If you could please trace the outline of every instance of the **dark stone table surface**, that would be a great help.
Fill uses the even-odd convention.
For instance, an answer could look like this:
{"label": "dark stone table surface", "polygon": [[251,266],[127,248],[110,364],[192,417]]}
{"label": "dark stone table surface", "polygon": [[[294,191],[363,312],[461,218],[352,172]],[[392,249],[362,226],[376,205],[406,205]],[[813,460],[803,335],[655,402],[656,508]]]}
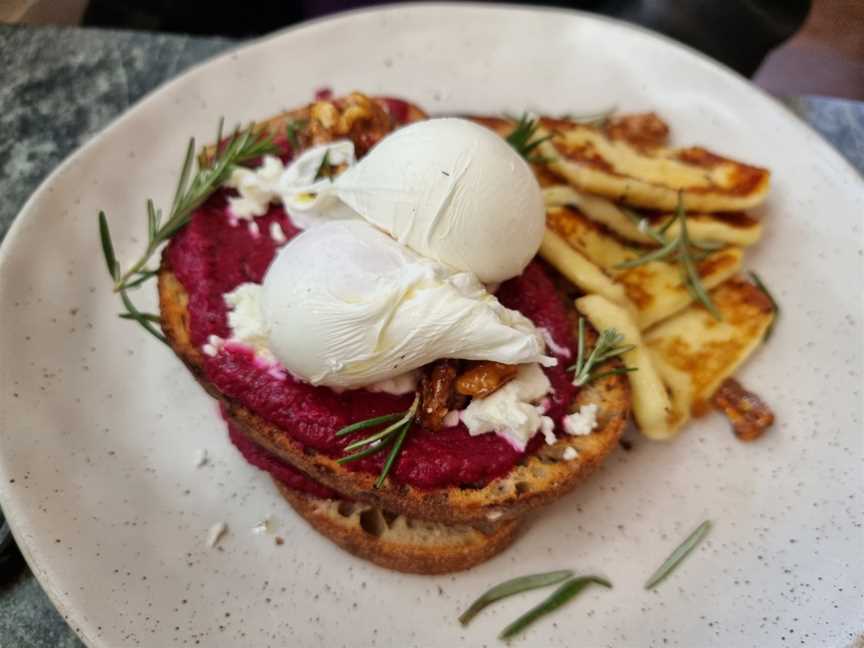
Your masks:
{"label": "dark stone table surface", "polygon": [[[0,241],[28,196],[54,167],[142,96],[191,65],[237,44],[228,39],[71,28],[33,27],[0,25],[0,196]],[[0,563],[0,648],[67,648],[81,645],[20,559]],[[843,153],[858,170],[864,173],[864,103],[820,97],[788,98],[785,103]]]}

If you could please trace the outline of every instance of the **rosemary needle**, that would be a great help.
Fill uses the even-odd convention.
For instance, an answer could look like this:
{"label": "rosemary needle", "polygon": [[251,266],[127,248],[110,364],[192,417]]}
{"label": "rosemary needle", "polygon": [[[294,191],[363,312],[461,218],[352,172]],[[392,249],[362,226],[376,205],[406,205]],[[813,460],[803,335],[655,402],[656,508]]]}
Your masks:
{"label": "rosemary needle", "polygon": [[602,578],[594,576],[587,576],[583,577],[572,578],[567,581],[539,604],[525,613],[504,629],[499,635],[499,639],[507,639],[518,633],[539,618],[557,609],[565,604],[591,584],[596,584],[609,588],[613,587],[610,582]]}
{"label": "rosemary needle", "polygon": [[501,599],[523,592],[556,584],[573,576],[572,570],[560,570],[550,572],[528,575],[506,581],[489,589],[476,599],[464,613],[458,619],[462,625],[467,625],[479,612],[492,603]]}
{"label": "rosemary needle", "polygon": [[764,333],[763,339],[767,341],[773,332],[777,320],[780,314],[780,306],[774,297],[760,277],[756,272],[752,271],[749,274],[756,287],[764,293],[771,303],[774,313],[774,317]]}
{"label": "rosemary needle", "polygon": [[644,586],[646,590],[653,589],[671,573],[701,541],[711,529],[711,522],[706,520],[683,541],[672,553],[647,581]]}

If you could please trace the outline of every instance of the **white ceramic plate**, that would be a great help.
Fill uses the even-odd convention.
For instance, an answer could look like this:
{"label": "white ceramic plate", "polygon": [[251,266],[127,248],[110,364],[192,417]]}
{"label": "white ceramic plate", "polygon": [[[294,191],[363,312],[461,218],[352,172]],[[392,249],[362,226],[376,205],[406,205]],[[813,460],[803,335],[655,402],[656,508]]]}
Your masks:
{"label": "white ceramic plate", "polygon": [[[351,14],[293,29],[213,60],[180,77],[141,102],[63,164],[28,202],[5,241],[0,259],[0,372],[0,495],[16,536],[41,583],[87,644],[94,646],[243,645],[495,645],[498,630],[546,593],[536,592],[500,603],[462,630],[454,618],[478,592],[506,577],[564,567],[609,576],[615,590],[594,589],[523,636],[525,645],[838,646],[852,643],[863,628],[861,553],[862,181],[832,149],[775,102],[717,64],[654,35],[615,22],[572,13],[507,8],[416,6]],[[540,515],[511,550],[470,572],[440,578],[399,575],[355,559],[317,536],[280,501],[266,476],[246,464],[229,444],[213,404],[172,354],[130,323],[119,320],[97,240],[96,211],[108,211],[120,258],[128,260],[141,249],[144,198],[167,202],[187,137],[211,138],[219,116],[246,122],[302,103],[325,84],[339,93],[354,89],[405,96],[434,112],[590,111],[615,104],[624,111],[654,109],[671,122],[677,143],[695,143],[772,168],[775,182],[764,215],[766,238],[746,259],[777,293],[784,312],[775,335],[743,371],[743,380],[774,406],[779,424],[762,442],[738,443],[716,414],[691,425],[676,442],[662,445],[640,440],[632,453],[619,452],[588,484]],[[706,517],[716,522],[714,532],[682,568],[654,593],[641,589],[645,578],[678,542]],[[273,515],[286,544],[250,531],[266,515]],[[204,546],[209,526],[223,520],[231,529],[217,550]],[[199,470],[192,465],[198,448],[208,449],[210,463]]]}

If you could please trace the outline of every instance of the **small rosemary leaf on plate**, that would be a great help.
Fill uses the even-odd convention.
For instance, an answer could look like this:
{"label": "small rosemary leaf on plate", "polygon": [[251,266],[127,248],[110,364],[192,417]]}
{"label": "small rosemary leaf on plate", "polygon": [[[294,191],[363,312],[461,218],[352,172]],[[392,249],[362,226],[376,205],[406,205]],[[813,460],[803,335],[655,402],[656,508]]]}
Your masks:
{"label": "small rosemary leaf on plate", "polygon": [[[171,210],[173,212],[176,210],[187,188],[194,158],[195,144],[194,138],[191,138],[187,146],[187,150],[178,180],[178,183],[176,188]],[[148,210],[152,209],[152,201],[148,201]],[[219,140],[217,140],[217,148],[219,144]]]}
{"label": "small rosemary leaf on plate", "polygon": [[154,270],[144,270],[137,273],[137,278],[125,284],[125,289],[130,289],[135,288],[139,286],[150,279],[158,274],[158,271]]}
{"label": "small rosemary leaf on plate", "polygon": [[756,272],[752,271],[748,274],[758,289],[762,291],[769,300],[773,308],[774,313],[774,317],[765,332],[764,336],[764,340],[768,340],[773,332],[777,320],[780,314],[780,306],[774,297],[760,277]]}
{"label": "small rosemary leaf on plate", "polygon": [[462,625],[466,625],[483,609],[495,601],[523,592],[556,584],[569,578],[573,575],[572,570],[559,570],[550,572],[528,575],[511,579],[493,587],[485,592],[471,604],[465,612],[458,619]]}
{"label": "small rosemary leaf on plate", "polygon": [[359,430],[365,429],[371,427],[381,424],[391,422],[403,417],[407,412],[399,412],[363,420],[349,425],[342,428],[336,432],[335,436],[339,437],[347,435]]}
{"label": "small rosemary leaf on plate", "polygon": [[539,618],[557,609],[565,604],[591,584],[595,584],[609,588],[613,587],[610,582],[602,578],[594,576],[585,576],[570,579],[563,584],[539,604],[525,613],[504,629],[499,635],[499,639],[507,639],[518,633]]}
{"label": "small rosemary leaf on plate", "polygon": [[103,211],[100,211],[98,216],[101,244],[107,268],[112,278],[116,280],[119,274],[119,265],[116,260],[106,215]]}
{"label": "small rosemary leaf on plate", "polygon": [[711,522],[707,519],[683,541],[672,553],[647,581],[644,587],[646,590],[653,589],[673,571],[683,560],[702,540],[710,530],[711,526]]}

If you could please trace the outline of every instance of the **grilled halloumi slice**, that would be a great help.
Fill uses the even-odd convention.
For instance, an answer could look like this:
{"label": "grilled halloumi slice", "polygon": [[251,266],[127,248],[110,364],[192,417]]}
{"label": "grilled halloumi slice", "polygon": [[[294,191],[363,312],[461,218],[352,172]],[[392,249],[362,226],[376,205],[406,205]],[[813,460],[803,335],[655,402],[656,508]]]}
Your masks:
{"label": "grilled halloumi slice", "polygon": [[661,146],[640,146],[623,139],[613,138],[601,127],[566,120],[541,118],[536,138],[552,135],[536,149],[546,160],[546,167],[581,191],[606,197],[629,205],[664,210],[675,210],[680,190],[687,212],[723,212],[738,211],[755,207],[765,199],[770,185],[770,171],[720,156],[700,147],[672,149]]}
{"label": "grilled halloumi slice", "polygon": [[[675,217],[673,213],[664,214],[637,212],[619,205],[604,197],[583,193],[568,185],[558,185],[544,186],[543,195],[547,207],[574,206],[594,221],[603,225],[619,236],[629,241],[656,247],[656,242],[640,225],[640,221],[655,229],[660,228]],[[692,240],[713,242],[743,246],[753,245],[761,238],[762,226],[759,221],[741,212],[711,214],[699,213],[687,215],[688,232]],[[676,221],[667,228],[667,237],[676,238],[680,233],[680,226]]]}
{"label": "grilled halloumi slice", "polygon": [[[645,253],[645,249],[625,244],[603,227],[594,222],[578,210],[568,207],[547,209],[547,227],[623,286],[629,300],[636,309],[636,323],[642,331],[687,307],[693,300],[677,263],[665,261],[651,261],[635,268],[621,269],[617,267],[620,263],[635,259]],[[740,270],[742,255],[740,248],[730,247],[712,253],[696,265],[702,282],[706,289],[714,288]]]}
{"label": "grilled halloumi slice", "polygon": [[695,304],[647,332],[643,339],[654,366],[671,393],[673,418],[678,426],[693,416],[698,416],[710,410],[710,399],[721,384],[734,373],[761,343],[775,316],[774,308],[770,298],[756,286],[740,277],[735,277],[722,284],[709,293],[722,317],[718,322],[701,304]]}
{"label": "grilled halloumi slice", "polygon": [[614,329],[623,336],[623,344],[633,345],[633,349],[623,353],[621,357],[626,366],[635,369],[627,374],[631,386],[633,414],[640,431],[650,438],[660,440],[670,438],[679,426],[674,414],[672,404],[663,382],[654,368],[652,359],[644,343],[640,332],[633,319],[625,309],[598,295],[589,295],[575,300],[576,307],[591,323],[598,331]]}
{"label": "grilled halloumi slice", "polygon": [[630,303],[625,290],[623,286],[613,280],[599,268],[554,232],[547,228],[540,249],[540,255],[550,263],[566,278],[586,294],[598,294],[626,308],[630,313],[635,313],[634,307]]}

